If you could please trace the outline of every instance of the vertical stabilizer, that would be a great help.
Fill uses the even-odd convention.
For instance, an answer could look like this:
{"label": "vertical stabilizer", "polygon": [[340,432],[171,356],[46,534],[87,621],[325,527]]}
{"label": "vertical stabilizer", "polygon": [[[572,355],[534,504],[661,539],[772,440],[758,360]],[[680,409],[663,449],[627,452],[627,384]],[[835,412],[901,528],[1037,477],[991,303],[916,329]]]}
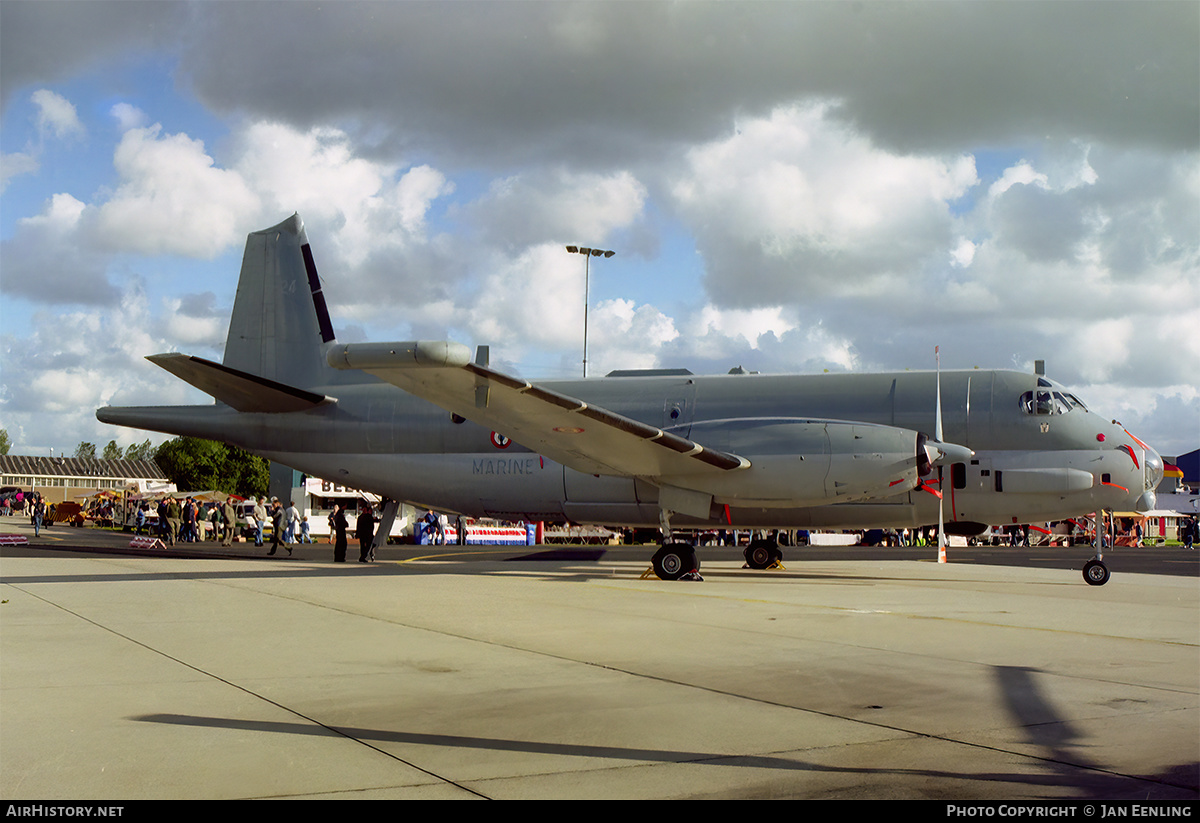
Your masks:
{"label": "vertical stabilizer", "polygon": [[322,344],[333,341],[334,335],[316,269],[302,221],[296,213],[278,225],[248,235],[223,361],[224,366],[292,386],[305,387],[323,384],[329,371],[322,356]]}

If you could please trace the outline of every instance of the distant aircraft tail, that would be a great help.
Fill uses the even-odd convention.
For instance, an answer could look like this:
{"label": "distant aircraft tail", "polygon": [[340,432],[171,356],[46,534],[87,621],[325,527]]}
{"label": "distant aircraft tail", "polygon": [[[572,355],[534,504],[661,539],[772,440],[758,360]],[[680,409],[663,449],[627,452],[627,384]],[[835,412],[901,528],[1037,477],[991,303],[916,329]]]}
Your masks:
{"label": "distant aircraft tail", "polygon": [[321,346],[335,340],[321,285],[303,224],[297,213],[277,225],[248,235],[223,361],[225,367],[289,386],[308,388],[339,381],[336,372],[326,366]]}

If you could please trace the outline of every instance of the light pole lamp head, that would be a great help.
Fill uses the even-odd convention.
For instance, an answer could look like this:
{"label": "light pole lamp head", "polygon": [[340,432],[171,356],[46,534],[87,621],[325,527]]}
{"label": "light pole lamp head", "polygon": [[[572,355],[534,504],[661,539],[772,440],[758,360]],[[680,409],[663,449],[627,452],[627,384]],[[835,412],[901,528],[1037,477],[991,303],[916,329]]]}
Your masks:
{"label": "light pole lamp head", "polygon": [[586,256],[602,256],[606,258],[610,258],[615,255],[615,251],[598,249],[586,247],[581,247],[573,245],[566,245],[565,250],[569,253],[577,253]]}

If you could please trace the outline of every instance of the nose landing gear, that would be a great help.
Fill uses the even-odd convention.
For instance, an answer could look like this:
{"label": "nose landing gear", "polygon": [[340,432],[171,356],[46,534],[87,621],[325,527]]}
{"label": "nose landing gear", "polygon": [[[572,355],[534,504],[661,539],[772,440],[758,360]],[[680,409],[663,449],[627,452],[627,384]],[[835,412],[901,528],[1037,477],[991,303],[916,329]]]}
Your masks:
{"label": "nose landing gear", "polygon": [[1083,576],[1086,582],[1090,585],[1096,586],[1103,585],[1109,580],[1110,573],[1103,561],[1096,557],[1086,563],[1083,569]]}
{"label": "nose landing gear", "polygon": [[1103,561],[1102,549],[1103,543],[1103,512],[1099,511],[1095,513],[1095,544],[1095,556],[1085,564],[1083,570],[1083,578],[1089,585],[1096,586],[1103,585],[1109,581],[1110,573]]}

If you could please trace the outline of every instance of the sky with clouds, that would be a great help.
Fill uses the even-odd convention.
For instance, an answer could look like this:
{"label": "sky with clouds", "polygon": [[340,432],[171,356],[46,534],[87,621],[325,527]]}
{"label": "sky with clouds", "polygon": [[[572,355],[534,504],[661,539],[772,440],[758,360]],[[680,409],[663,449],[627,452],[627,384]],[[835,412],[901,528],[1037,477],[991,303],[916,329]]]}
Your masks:
{"label": "sky with clouds", "polygon": [[143,356],[173,350],[220,360],[246,234],[301,213],[341,341],[435,338],[491,346],[492,364],[532,379],[579,376],[582,367],[583,261],[567,243],[616,250],[590,267],[589,374],[651,366],[725,372],[735,365],[769,373],[930,369],[939,344],[943,368],[1032,368],[1035,358],[1100,414],[1114,417],[1168,456],[1200,447],[1200,5],[1193,2],[389,2],[0,2],[0,422],[20,454],[70,453],[79,441],[139,443],[147,434],[100,425],[93,410],[102,405],[208,402]]}

